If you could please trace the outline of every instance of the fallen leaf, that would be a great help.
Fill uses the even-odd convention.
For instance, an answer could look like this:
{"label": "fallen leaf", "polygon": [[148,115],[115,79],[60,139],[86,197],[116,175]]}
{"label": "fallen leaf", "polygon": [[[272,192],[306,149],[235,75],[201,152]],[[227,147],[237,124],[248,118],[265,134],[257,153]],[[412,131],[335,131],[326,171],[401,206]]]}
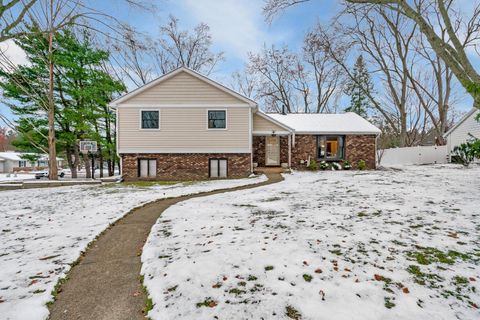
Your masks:
{"label": "fallen leaf", "polygon": [[375,273],[374,278],[376,281],[380,281],[384,280],[384,277],[378,274],[376,274]]}
{"label": "fallen leaf", "polygon": [[471,282],[475,282],[476,280],[474,277],[470,277],[469,279]]}
{"label": "fallen leaf", "polygon": [[344,268],[344,271],[349,272],[350,272],[352,271],[348,268]]}
{"label": "fallen leaf", "polygon": [[133,293],[133,296],[136,297],[140,295],[140,293],[141,292],[137,291]]}
{"label": "fallen leaf", "polygon": [[29,287],[30,286],[38,282],[39,281],[35,279],[33,280],[29,283]]}
{"label": "fallen leaf", "polygon": [[208,304],[209,307],[212,308],[216,306],[217,306],[217,302],[215,301],[210,301]]}
{"label": "fallen leaf", "polygon": [[318,273],[322,273],[322,270],[319,268],[318,268],[313,272]]}
{"label": "fallen leaf", "polygon": [[405,287],[402,289],[403,293],[408,294],[409,293],[409,289],[406,287]]}
{"label": "fallen leaf", "polygon": [[303,261],[303,264],[307,266],[309,265],[307,261]]}

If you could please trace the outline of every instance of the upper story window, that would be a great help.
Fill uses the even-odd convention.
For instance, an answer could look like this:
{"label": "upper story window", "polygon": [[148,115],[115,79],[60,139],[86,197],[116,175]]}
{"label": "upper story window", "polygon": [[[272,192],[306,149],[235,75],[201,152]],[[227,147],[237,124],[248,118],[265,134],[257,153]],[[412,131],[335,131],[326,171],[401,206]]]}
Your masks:
{"label": "upper story window", "polygon": [[159,129],[159,111],[157,110],[142,110],[141,113],[141,129]]}
{"label": "upper story window", "polygon": [[208,129],[226,129],[226,111],[224,110],[208,110]]}
{"label": "upper story window", "polygon": [[317,136],[317,158],[324,160],[339,160],[344,159],[344,144],[345,136]]}

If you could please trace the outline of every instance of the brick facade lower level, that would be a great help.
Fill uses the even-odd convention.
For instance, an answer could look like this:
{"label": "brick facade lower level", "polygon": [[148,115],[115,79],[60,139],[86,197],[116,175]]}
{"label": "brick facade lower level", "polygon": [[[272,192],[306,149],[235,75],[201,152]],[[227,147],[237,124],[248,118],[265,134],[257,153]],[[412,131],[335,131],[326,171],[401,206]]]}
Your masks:
{"label": "brick facade lower level", "polygon": [[[176,153],[160,154],[147,153],[145,154],[121,154],[122,164],[122,175],[126,181],[139,180],[198,180],[209,179],[209,159],[214,158],[220,158],[227,159],[228,167],[227,173],[229,178],[236,178],[247,177],[251,172],[251,157],[250,153],[221,154],[205,153],[190,153],[174,154]],[[157,169],[156,178],[138,178],[138,159],[156,159]]]}
{"label": "brick facade lower level", "polygon": [[[355,168],[359,160],[364,160],[368,169],[376,169],[376,135],[347,135],[345,138],[345,159],[351,162],[352,166]],[[316,160],[317,153],[316,146],[316,135],[295,135],[295,146],[292,145],[291,156],[291,168],[299,170],[306,169],[306,164],[308,159],[312,159]],[[253,136],[253,162],[257,163],[261,167],[265,165],[265,136]],[[284,163],[288,162],[288,137],[281,137],[280,146],[281,162]],[[338,162],[342,162],[340,159]]]}

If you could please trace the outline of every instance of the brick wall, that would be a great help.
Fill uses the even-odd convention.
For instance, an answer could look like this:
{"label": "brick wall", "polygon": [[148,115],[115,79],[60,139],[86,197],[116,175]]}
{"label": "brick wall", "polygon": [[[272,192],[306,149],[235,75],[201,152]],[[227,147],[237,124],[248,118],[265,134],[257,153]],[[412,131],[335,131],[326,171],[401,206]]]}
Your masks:
{"label": "brick wall", "polygon": [[306,169],[306,163],[302,164],[299,161],[304,160],[312,159],[316,159],[316,136],[312,135],[295,135],[295,147],[292,146],[292,162],[291,167],[294,169]]}
{"label": "brick wall", "polygon": [[[143,180],[201,180],[209,178],[209,158],[224,158],[228,160],[228,178],[238,178],[248,176],[251,172],[250,162],[251,158],[249,153],[233,154],[210,154],[188,153],[186,154],[121,154],[122,164],[122,174],[125,180],[129,181],[142,179]],[[157,159],[157,176],[154,178],[138,178],[138,158],[145,159]]]}
{"label": "brick wall", "polygon": [[345,146],[345,158],[351,162],[355,168],[359,160],[364,160],[366,163],[368,169],[376,169],[376,135],[351,135],[346,137]]}
{"label": "brick wall", "polygon": [[[375,143],[376,136],[372,135],[348,135],[345,140],[345,158],[351,162],[354,167],[355,167],[359,160],[365,160],[368,169],[375,169],[376,165],[375,156],[376,156]],[[296,140],[295,147],[292,147],[292,163],[291,167],[295,169],[306,169],[306,164],[300,164],[301,160],[316,159],[316,135],[296,135],[295,142]]]}
{"label": "brick wall", "polygon": [[252,144],[253,158],[253,162],[258,164],[259,168],[265,166],[265,136],[253,136]]}

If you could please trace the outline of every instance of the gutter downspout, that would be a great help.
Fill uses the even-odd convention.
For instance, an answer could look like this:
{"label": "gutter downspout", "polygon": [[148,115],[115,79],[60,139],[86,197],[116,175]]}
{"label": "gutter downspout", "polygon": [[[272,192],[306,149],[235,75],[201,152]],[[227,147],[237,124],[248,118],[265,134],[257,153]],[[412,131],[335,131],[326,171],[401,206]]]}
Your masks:
{"label": "gutter downspout", "polygon": [[290,170],[291,167],[291,150],[292,142],[291,144],[292,140],[292,134],[288,135],[288,166]]}

